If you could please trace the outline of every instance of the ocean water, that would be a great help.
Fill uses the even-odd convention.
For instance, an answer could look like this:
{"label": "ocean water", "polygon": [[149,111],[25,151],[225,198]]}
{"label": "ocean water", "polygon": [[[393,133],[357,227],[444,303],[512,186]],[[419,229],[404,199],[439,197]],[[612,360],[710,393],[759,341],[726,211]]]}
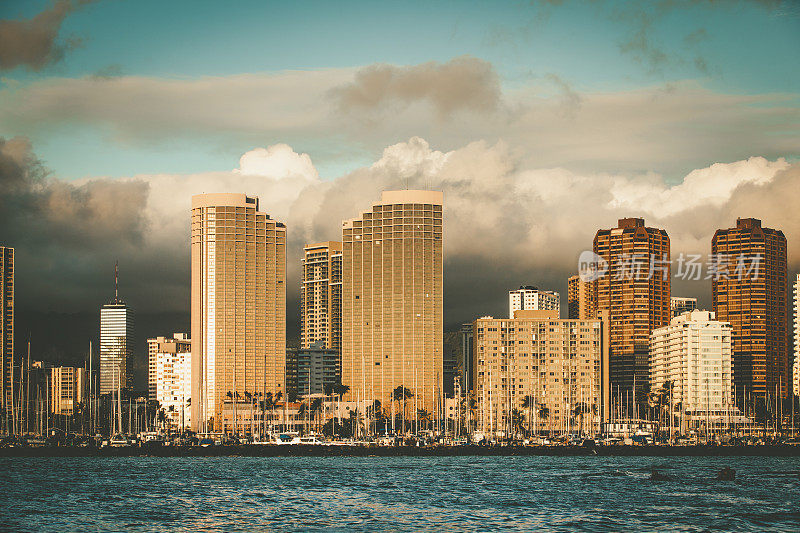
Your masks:
{"label": "ocean water", "polygon": [[[255,458],[233,457],[211,458],[0,458],[0,529],[6,531],[260,531],[355,530],[378,531],[435,530],[640,531],[800,531],[800,458],[661,458],[593,457],[473,457]],[[716,473],[726,465],[736,469],[736,482],[715,481]],[[650,481],[653,467],[670,477],[671,481]]]}

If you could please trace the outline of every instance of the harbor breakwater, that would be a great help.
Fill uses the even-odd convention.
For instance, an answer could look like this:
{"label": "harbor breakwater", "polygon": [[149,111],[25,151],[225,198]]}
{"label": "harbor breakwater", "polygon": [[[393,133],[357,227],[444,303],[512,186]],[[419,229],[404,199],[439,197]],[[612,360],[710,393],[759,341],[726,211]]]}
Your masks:
{"label": "harbor breakwater", "polygon": [[524,446],[479,446],[473,445],[451,446],[378,446],[356,445],[269,445],[172,446],[140,446],[93,448],[64,446],[44,447],[14,447],[0,448],[0,457],[134,457],[138,456],[159,457],[216,457],[231,456],[254,457],[367,457],[372,456],[381,457],[514,456],[591,456],[692,457],[735,457],[739,456],[790,457],[800,457],[800,446],[785,445],[735,446],[700,445],[694,446]]}

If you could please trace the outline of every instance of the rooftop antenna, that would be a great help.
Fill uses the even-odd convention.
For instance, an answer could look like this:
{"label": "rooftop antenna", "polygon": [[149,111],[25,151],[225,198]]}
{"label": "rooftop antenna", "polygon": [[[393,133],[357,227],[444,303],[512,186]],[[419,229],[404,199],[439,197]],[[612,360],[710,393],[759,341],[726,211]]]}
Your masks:
{"label": "rooftop antenna", "polygon": [[119,302],[118,293],[118,261],[115,261],[114,284],[115,282],[115,302]]}

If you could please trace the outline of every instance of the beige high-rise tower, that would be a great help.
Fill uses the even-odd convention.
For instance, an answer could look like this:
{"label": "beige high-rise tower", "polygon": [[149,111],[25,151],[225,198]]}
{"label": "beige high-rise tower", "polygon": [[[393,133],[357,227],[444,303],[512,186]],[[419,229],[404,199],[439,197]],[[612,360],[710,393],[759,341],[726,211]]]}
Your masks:
{"label": "beige high-rise tower", "polygon": [[192,282],[191,321],[192,361],[192,428],[199,431],[225,431],[231,427],[231,420],[224,420],[222,414],[231,412],[233,398],[238,398],[237,404],[245,404],[245,394],[285,393],[286,227],[258,210],[258,198],[239,194],[220,193],[196,195],[192,198],[191,227]]}
{"label": "beige high-rise tower", "polygon": [[341,242],[329,241],[323,243],[308,245],[304,248],[304,257],[302,261],[301,302],[301,348],[307,349],[316,343],[321,343],[324,348],[341,352],[341,331],[342,247]]}
{"label": "beige high-rise tower", "polygon": [[357,218],[343,222],[342,367],[342,383],[350,387],[349,399],[379,400],[388,414],[391,410],[391,393],[400,384],[410,390],[419,408],[434,414],[442,389],[443,307],[442,219],[443,193],[434,191],[402,190],[383,192],[381,201]]}
{"label": "beige high-rise tower", "polygon": [[574,275],[568,278],[568,318],[572,319],[589,320],[597,317],[596,287],[593,281],[582,281],[579,275]]}

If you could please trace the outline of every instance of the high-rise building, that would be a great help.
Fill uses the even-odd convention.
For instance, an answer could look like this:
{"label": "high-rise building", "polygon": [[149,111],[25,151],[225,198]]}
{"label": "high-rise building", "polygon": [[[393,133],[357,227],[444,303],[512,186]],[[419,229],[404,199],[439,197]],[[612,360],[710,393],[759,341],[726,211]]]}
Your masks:
{"label": "high-rise building", "polygon": [[556,310],[528,311],[516,311],[514,319],[479,318],[474,323],[475,336],[473,385],[477,402],[478,430],[488,434],[508,435],[517,431],[510,426],[520,424],[512,420],[516,411],[517,420],[525,420],[521,425],[541,433],[554,434],[567,434],[581,430],[594,435],[599,429],[608,395],[607,343],[602,319],[582,320],[559,319]]}
{"label": "high-rise building", "polygon": [[340,242],[330,241],[305,246],[302,262],[300,306],[301,320],[301,348],[308,348],[320,342],[324,348],[341,352],[341,334],[342,246]]}
{"label": "high-rise building", "polygon": [[541,290],[533,286],[522,286],[516,290],[509,291],[509,318],[513,318],[515,310],[560,310],[560,296],[557,292]]}
{"label": "high-rise building", "polygon": [[61,415],[72,416],[80,403],[85,403],[88,399],[88,379],[86,369],[78,367],[55,367],[50,369],[50,412],[57,415]]}
{"label": "high-rise building", "polygon": [[474,350],[474,344],[473,323],[466,323],[461,325],[460,329],[461,339],[463,366],[462,371],[461,390],[464,392],[469,392],[473,390],[473,369],[474,359],[472,355]]}
{"label": "high-rise building", "polygon": [[287,349],[286,364],[286,385],[288,393],[293,393],[298,397],[326,394],[326,387],[341,384],[340,352],[326,348],[319,342],[308,348],[292,349]]}
{"label": "high-rise building", "polygon": [[191,342],[188,335],[184,333],[176,333],[171,337],[158,337],[148,339],[149,364],[148,399],[158,401],[171,424],[180,428],[185,428],[190,424],[191,416],[191,405],[189,401],[191,397]]}
{"label": "high-rise building", "polygon": [[800,396],[800,274],[798,274],[794,286],[794,356],[792,377],[793,383],[793,392],[795,396]]}
{"label": "high-rise building", "polygon": [[587,320],[597,318],[597,309],[595,285],[593,281],[583,281],[579,275],[572,275],[568,280],[568,317],[571,319],[578,319]]}
{"label": "high-rise building", "polygon": [[627,218],[619,220],[618,227],[598,231],[593,242],[594,253],[603,258],[608,270],[596,280],[597,311],[607,311],[609,316],[611,383],[615,394],[630,391],[636,386],[639,401],[643,400],[641,393],[646,390],[649,377],[649,365],[648,358],[650,335],[653,330],[668,324],[670,319],[670,292],[671,288],[670,241],[665,230],[645,226],[643,218]]}
{"label": "high-rise building", "polygon": [[219,431],[232,426],[231,421],[223,419],[223,413],[236,406],[232,401],[245,402],[245,394],[285,393],[286,319],[286,226],[258,210],[258,198],[242,194],[218,193],[195,195],[192,199],[191,224],[191,258],[192,428],[201,431]]}
{"label": "high-rise building", "polygon": [[124,301],[119,298],[117,270],[115,266],[115,296],[109,303],[102,306],[100,316],[100,381],[99,390],[101,395],[116,391],[123,388],[131,388],[133,383],[132,355],[133,351],[133,315],[131,310]]}
{"label": "high-rise building", "polygon": [[787,241],[782,231],[762,227],[760,219],[739,218],[735,228],[717,230],[712,240],[712,253],[714,268],[712,283],[713,308],[718,320],[729,322],[733,329],[733,360],[735,395],[741,399],[748,396],[765,400],[775,398],[776,394],[785,397],[789,391],[790,365],[788,353],[788,292]]}
{"label": "high-rise building", "polygon": [[679,316],[686,312],[690,312],[697,309],[697,298],[689,297],[671,297],[670,302],[671,314],[672,318]]}
{"label": "high-rise building", "polygon": [[735,411],[732,393],[731,325],[727,323],[716,320],[713,312],[698,310],[686,312],[671,320],[669,325],[652,331],[650,345],[651,392],[664,391],[669,397],[666,401],[680,407],[681,431],[703,425],[710,427],[722,426]]}
{"label": "high-rise building", "polygon": [[[455,389],[455,380],[459,378],[458,369],[458,352],[457,354],[458,345],[452,343],[445,343],[443,347],[443,369],[442,373],[443,379],[443,392],[446,397],[452,397]],[[455,335],[454,333],[447,335]]]}
{"label": "high-rise building", "polygon": [[[14,343],[14,248],[0,246],[0,352],[2,397],[1,397],[3,412],[10,415],[12,403],[12,367]],[[1,423],[10,425],[9,420],[5,420]]]}
{"label": "high-rise building", "polygon": [[443,193],[434,191],[403,190],[383,192],[381,201],[358,217],[343,223],[342,366],[342,383],[350,387],[349,398],[379,400],[384,407],[390,407],[392,391],[401,385],[413,393],[418,407],[433,413],[442,390],[443,370],[443,306],[442,219]]}

